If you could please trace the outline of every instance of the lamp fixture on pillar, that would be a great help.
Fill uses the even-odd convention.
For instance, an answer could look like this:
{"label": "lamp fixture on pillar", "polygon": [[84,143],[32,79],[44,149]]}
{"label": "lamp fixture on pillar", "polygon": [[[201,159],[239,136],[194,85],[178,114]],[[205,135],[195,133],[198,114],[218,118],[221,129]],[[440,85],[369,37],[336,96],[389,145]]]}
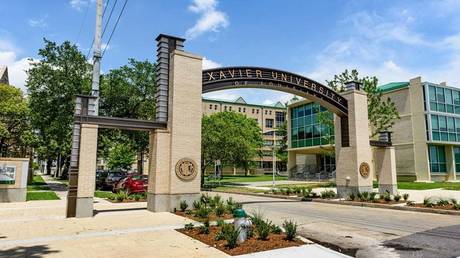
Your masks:
{"label": "lamp fixture on pillar", "polygon": [[350,82],[346,82],[345,85],[346,91],[353,90],[361,90],[361,83],[356,81],[348,81]]}

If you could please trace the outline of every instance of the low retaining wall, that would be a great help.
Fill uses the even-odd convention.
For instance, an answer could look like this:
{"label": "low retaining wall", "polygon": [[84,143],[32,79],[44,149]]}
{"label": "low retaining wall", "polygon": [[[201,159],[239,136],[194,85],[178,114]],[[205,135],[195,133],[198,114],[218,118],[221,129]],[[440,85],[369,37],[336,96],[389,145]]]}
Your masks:
{"label": "low retaining wall", "polygon": [[29,163],[29,158],[0,158],[0,202],[21,202],[26,201],[27,187],[27,182]]}

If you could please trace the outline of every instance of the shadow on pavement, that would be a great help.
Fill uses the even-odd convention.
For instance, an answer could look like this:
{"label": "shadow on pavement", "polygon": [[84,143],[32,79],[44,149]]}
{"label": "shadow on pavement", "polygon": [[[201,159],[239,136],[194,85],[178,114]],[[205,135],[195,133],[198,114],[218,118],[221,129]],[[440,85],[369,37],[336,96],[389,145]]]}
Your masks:
{"label": "shadow on pavement", "polygon": [[413,234],[383,242],[382,245],[386,247],[393,248],[403,257],[460,257],[460,225],[452,225],[454,226],[440,227],[425,231],[418,232]]}
{"label": "shadow on pavement", "polygon": [[39,258],[44,257],[49,254],[60,252],[56,250],[52,250],[46,245],[37,245],[35,246],[26,246],[28,247],[23,246],[15,247],[8,249],[4,250],[0,250],[0,257],[22,258],[24,257],[31,258]]}
{"label": "shadow on pavement", "polygon": [[139,207],[137,208],[122,208],[116,209],[118,208],[113,209],[101,210],[95,210],[93,211],[93,215],[95,215],[99,213],[106,213],[113,212],[128,211],[145,210],[148,208],[144,207]]}

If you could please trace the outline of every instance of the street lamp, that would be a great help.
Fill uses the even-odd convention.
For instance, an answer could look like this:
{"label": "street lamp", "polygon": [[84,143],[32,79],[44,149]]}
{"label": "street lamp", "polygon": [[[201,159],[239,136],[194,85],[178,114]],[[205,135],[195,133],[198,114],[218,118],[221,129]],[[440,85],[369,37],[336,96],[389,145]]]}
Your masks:
{"label": "street lamp", "polygon": [[273,154],[272,161],[272,191],[275,187],[275,182],[276,164],[276,156],[275,152],[276,144],[276,130],[274,130],[272,131],[273,135],[273,141],[272,156]]}

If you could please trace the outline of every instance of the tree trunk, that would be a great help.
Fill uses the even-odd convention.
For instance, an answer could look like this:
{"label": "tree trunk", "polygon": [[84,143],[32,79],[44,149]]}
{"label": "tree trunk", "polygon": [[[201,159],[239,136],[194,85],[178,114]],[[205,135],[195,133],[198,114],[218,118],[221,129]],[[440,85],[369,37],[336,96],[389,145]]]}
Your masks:
{"label": "tree trunk", "polygon": [[47,175],[51,175],[51,174],[52,159],[51,158],[47,158],[46,167],[47,165],[46,169],[46,173]]}
{"label": "tree trunk", "polygon": [[144,170],[144,153],[142,150],[138,152],[138,165],[137,163],[138,168],[138,172],[139,174],[143,174]]}
{"label": "tree trunk", "polygon": [[27,181],[29,183],[27,184],[32,183],[33,179],[34,172],[33,163],[34,159],[33,158],[33,150],[31,147],[29,155],[29,166],[28,173],[28,177]]}

